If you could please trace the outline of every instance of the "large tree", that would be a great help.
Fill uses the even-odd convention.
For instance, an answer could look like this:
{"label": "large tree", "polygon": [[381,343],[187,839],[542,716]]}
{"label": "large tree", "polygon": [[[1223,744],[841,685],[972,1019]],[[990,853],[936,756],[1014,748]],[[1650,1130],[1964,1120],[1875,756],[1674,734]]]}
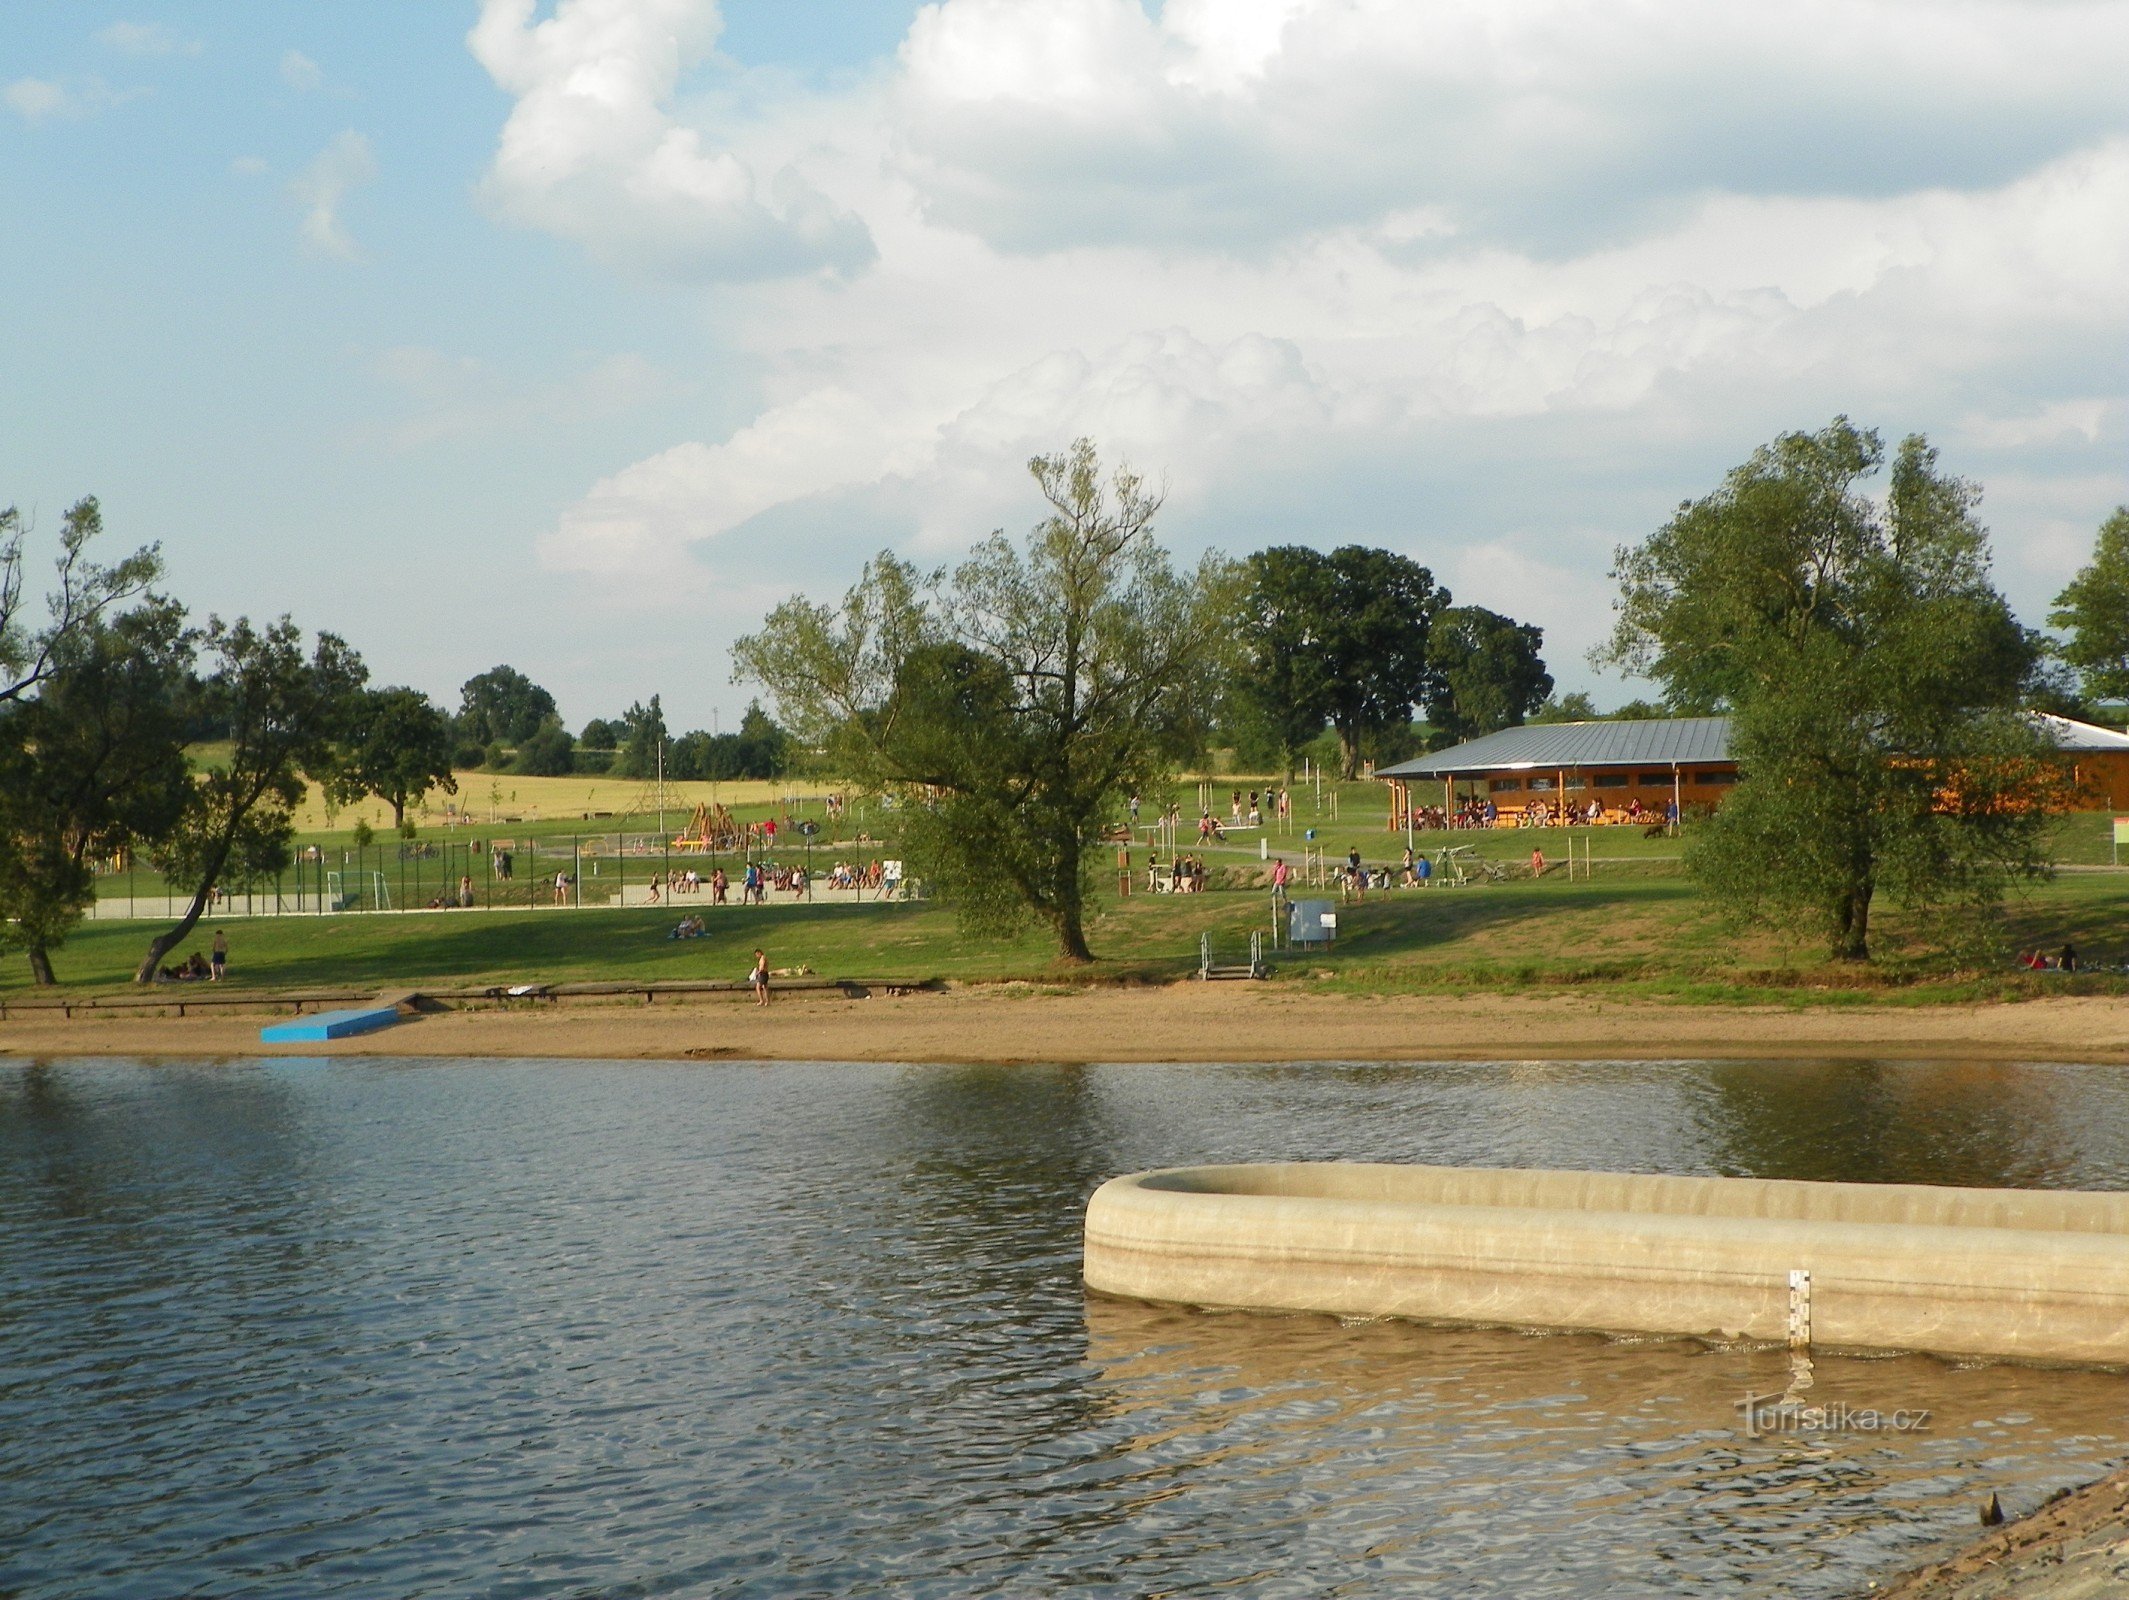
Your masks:
{"label": "large tree", "polygon": [[515,747],[533,738],[549,720],[559,717],[554,697],[512,666],[498,665],[462,684],[458,728],[461,738],[484,745],[499,743]]}
{"label": "large tree", "polygon": [[1840,419],[1816,434],[1785,434],[1729,474],[1717,492],[1688,504],[1644,543],[1617,553],[1618,619],[1607,659],[1663,682],[1673,706],[1729,713],[1742,781],[1687,849],[1692,868],[1738,916],[1824,937],[1836,958],[1867,959],[1872,908],[1879,895],[1936,913],[1932,927],[1947,939],[1983,930],[2008,881],[2046,871],[2041,834],[2062,790],[2048,739],[2020,710],[2039,652],[1990,580],[1986,535],[1973,514],[1978,492],[1940,470],[1935,453],[1917,436],[1900,445],[1882,503],[1863,489],[1885,460],[1879,437]]}
{"label": "large tree", "polygon": [[166,599],[151,599],[130,611],[88,618],[54,645],[35,696],[0,705],[0,945],[24,949],[37,984],[56,982],[51,957],[95,900],[94,858],[117,855],[168,832],[187,803],[191,783],[183,745],[193,643],[179,605]]}
{"label": "large tree", "polygon": [[306,654],[301,631],[286,617],[262,629],[241,618],[232,624],[211,619],[204,641],[213,666],[201,690],[231,742],[226,764],[197,775],[178,825],[159,843],[154,855],[170,879],[194,885],[188,907],[176,925],[153,939],[136,973],[136,982],[152,982],[165,955],[191,933],[218,884],[234,889],[285,868],[293,835],[292,811],[304,793],[306,774],[329,777],[367,675],[357,654],[338,637],[324,632]]}
{"label": "large tree", "polygon": [[1451,601],[1427,568],[1393,552],[1349,544],[1327,553],[1300,546],[1275,547],[1255,553],[1246,563],[1248,586],[1240,630],[1249,658],[1242,670],[1241,691],[1277,732],[1291,762],[1294,752],[1328,720],[1338,734],[1345,777],[1356,776],[1363,756],[1382,733],[1407,726],[1415,709],[1434,692],[1435,670],[1429,658],[1430,631],[1436,617]]}
{"label": "large tree", "polygon": [[1235,602],[1229,565],[1208,556],[1193,575],[1176,573],[1151,533],[1160,497],[1124,468],[1104,477],[1092,443],[1081,439],[1067,452],[1028,464],[1051,511],[1022,548],[996,533],[951,574],[924,575],[887,553],[874,560],[839,608],[791,599],[734,648],[736,676],[765,684],[796,736],[860,780],[896,790],[905,798],[906,850],[974,927],[1000,928],[1031,914],[1050,926],[1066,961],[1090,961],[1084,915],[1101,831],[1121,814],[1122,800],[1200,746]]}
{"label": "large tree", "polygon": [[1434,618],[1429,638],[1429,662],[1434,674],[1424,709],[1441,745],[1452,744],[1523,723],[1526,717],[1544,705],[1554,686],[1541,655],[1543,630],[1476,605],[1444,609]]}
{"label": "large tree", "polygon": [[2129,506],[2118,507],[2099,527],[2091,560],[2056,598],[2049,623],[2069,635],[2060,648],[2061,658],[2079,674],[2085,694],[2095,700],[2129,701]]}
{"label": "large tree", "polygon": [[449,718],[420,691],[406,687],[365,690],[351,703],[346,737],[327,787],[339,802],[349,803],[371,794],[391,805],[395,830],[404,824],[407,805],[418,802],[434,787],[455,794],[458,790],[451,763],[455,745]]}

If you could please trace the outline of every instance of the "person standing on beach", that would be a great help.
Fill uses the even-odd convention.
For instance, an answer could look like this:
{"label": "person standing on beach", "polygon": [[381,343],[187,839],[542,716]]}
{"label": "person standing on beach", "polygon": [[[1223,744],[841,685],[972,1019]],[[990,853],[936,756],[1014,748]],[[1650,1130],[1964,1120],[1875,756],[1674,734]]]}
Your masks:
{"label": "person standing on beach", "polygon": [[757,1005],[766,1007],[769,1002],[769,968],[765,952],[758,947],[754,952],[754,965],[750,975],[750,983]]}
{"label": "person standing on beach", "polygon": [[213,936],[211,947],[210,970],[210,981],[221,981],[226,975],[228,952],[228,943],[225,930],[217,929]]}

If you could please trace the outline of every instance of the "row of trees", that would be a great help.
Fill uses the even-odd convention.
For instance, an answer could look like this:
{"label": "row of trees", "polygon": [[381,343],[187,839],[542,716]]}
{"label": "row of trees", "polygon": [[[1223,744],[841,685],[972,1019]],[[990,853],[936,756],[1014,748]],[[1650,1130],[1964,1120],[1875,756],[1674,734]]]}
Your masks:
{"label": "row of trees", "polygon": [[[88,554],[102,527],[93,498],[67,511],[60,538],[57,588],[40,620],[24,600],[24,526],[13,509],[0,514],[0,917],[0,945],[23,948],[38,982],[53,982],[51,954],[89,906],[97,858],[138,847],[192,893],[179,923],[151,940],[137,975],[145,982],[197,922],[218,882],[241,885],[286,864],[295,804],[309,776],[343,797],[372,792],[397,801],[450,778],[448,765],[426,768],[394,732],[413,691],[368,688],[366,667],[343,639],[321,632],[311,644],[288,618],[262,627],[242,618],[193,626],[181,604],[153,589],[162,569],[158,550],[149,546],[106,568]],[[219,762],[195,772],[186,748],[203,725],[227,739]]]}
{"label": "row of trees", "polygon": [[799,738],[819,749],[832,770],[908,798],[903,847],[976,930],[999,931],[1031,913],[1050,925],[1067,960],[1091,960],[1084,925],[1093,851],[1123,797],[1203,753],[1216,728],[1256,730],[1288,761],[1328,724],[1336,730],[1347,775],[1422,703],[1445,741],[1519,722],[1551,693],[1538,629],[1477,607],[1456,608],[1426,568],[1385,550],[1273,548],[1239,563],[1210,554],[1191,572],[1177,572],[1151,534],[1161,497],[1126,468],[1105,475],[1091,441],[1080,440],[1065,454],[1035,458],[1029,468],[1051,511],[1022,547],[996,533],[957,568],[925,574],[889,553],[876,557],[838,607],[793,598],[734,648],[735,676],[767,687]]}
{"label": "row of trees", "polygon": [[[547,692],[506,665],[468,681],[455,719],[409,686],[373,687],[358,652],[330,632],[308,639],[290,619],[192,622],[182,604],[158,590],[160,551],[148,546],[107,567],[92,559],[103,526],[97,501],[85,499],[66,512],[60,533],[56,588],[40,615],[26,598],[26,528],[16,510],[0,511],[0,948],[23,949],[38,983],[53,983],[52,955],[93,902],[97,862],[137,851],[190,896],[177,924],[150,941],[137,975],[146,982],[202,916],[216,887],[242,890],[289,864],[295,810],[312,780],[336,806],[379,797],[402,827],[409,807],[435,788],[455,793],[454,758],[465,747],[516,741],[520,758],[568,738]],[[771,776],[783,768],[787,741],[757,706],[734,735],[690,734],[670,743],[667,776]],[[623,719],[627,737],[613,763],[652,776],[664,727],[656,698]]]}
{"label": "row of trees", "polygon": [[[793,598],[735,648],[735,677],[764,685],[800,736],[853,778],[906,796],[913,824],[904,846],[977,929],[999,928],[1031,914],[1049,923],[1067,960],[1089,960],[1084,908],[1097,848],[1125,796],[1202,751],[1214,728],[1262,739],[1287,758],[1331,726],[1348,776],[1423,708],[1438,745],[1524,721],[1596,715],[1585,694],[1553,699],[1538,629],[1479,607],[1456,607],[1424,567],[1384,550],[1282,547],[1177,573],[1151,536],[1160,498],[1128,470],[1104,477],[1092,444],[1029,463],[1050,512],[1022,548],[996,534],[959,567],[927,574],[882,554],[836,607]],[[1689,866],[1739,919],[1825,938],[1836,957],[1867,959],[1873,906],[1882,897],[1935,914],[1931,926],[1953,941],[1984,934],[2007,886],[2047,872],[2046,827],[2072,798],[2047,728],[2029,713],[2064,702],[2048,641],[2021,626],[1992,582],[1974,486],[1946,473],[1920,436],[1899,445],[1883,493],[1871,492],[1888,456],[1878,435],[1840,418],[1821,432],[1784,434],[1616,561],[1617,628],[1596,661],[1655,681],[1664,702],[1632,701],[1617,716],[1727,713],[1745,779],[1689,848]],[[2120,511],[2052,616],[2089,694],[2129,695],[2129,510]]]}
{"label": "row of trees", "polygon": [[634,704],[616,719],[593,718],[573,737],[564,727],[552,695],[514,668],[503,664],[468,680],[461,688],[461,706],[453,727],[457,765],[467,769],[483,766],[529,775],[554,776],[577,772],[610,773],[623,778],[693,780],[772,779],[784,775],[793,761],[790,740],[757,704],[749,705],[736,734],[695,730],[673,738],[667,727],[659,696]]}

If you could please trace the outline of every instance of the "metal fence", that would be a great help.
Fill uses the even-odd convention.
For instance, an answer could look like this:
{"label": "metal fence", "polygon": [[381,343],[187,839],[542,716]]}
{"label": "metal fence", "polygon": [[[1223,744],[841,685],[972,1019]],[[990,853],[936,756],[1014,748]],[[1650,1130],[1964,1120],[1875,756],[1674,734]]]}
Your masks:
{"label": "metal fence", "polygon": [[[870,902],[891,896],[893,847],[876,842],[827,841],[811,835],[724,851],[675,849],[667,835],[571,833],[448,840],[386,838],[361,846],[305,847],[285,872],[219,896],[208,910],[211,916],[314,915],[454,909],[579,909],[678,905],[683,911],[713,903],[712,874],[722,869],[729,880],[727,903],[739,904],[748,865],[760,866],[767,877],[804,868],[804,890],[772,889],[767,898]],[[190,896],[176,892],[157,874],[131,862],[102,878],[94,916],[163,918],[182,914]],[[831,880],[838,863],[849,869],[855,884],[838,889]]]}

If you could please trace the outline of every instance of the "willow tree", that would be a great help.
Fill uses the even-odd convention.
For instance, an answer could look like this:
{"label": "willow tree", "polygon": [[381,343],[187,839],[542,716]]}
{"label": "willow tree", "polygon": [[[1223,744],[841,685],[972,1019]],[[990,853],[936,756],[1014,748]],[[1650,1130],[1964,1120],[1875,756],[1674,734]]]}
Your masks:
{"label": "willow tree", "polygon": [[1940,471],[1935,452],[1918,436],[1899,446],[1882,500],[1864,488],[1886,460],[1880,437],[1841,418],[1819,433],[1786,433],[1730,473],[1716,493],[1689,503],[1644,543],[1617,553],[1617,627],[1604,659],[1662,681],[1676,710],[1729,713],[1742,782],[1687,846],[1690,867],[1738,918],[1824,937],[1836,959],[1867,960],[1872,909],[1880,895],[1932,914],[1933,931],[1950,942],[1983,931],[2009,882],[2045,872],[2044,826],[2064,796],[2049,736],[2020,710],[2039,667],[2039,650],[1993,585],[1975,488]]}
{"label": "willow tree", "polygon": [[1065,961],[1093,960],[1084,928],[1097,847],[1129,796],[1199,749],[1232,624],[1234,584],[1229,563],[1209,555],[1193,573],[1178,573],[1152,535],[1162,497],[1126,468],[1104,476],[1092,442],[1082,439],[1061,455],[1037,457],[1028,466],[1050,510],[1021,546],[996,532],[950,572],[922,573],[889,553],[874,559],[838,607],[793,597],[734,647],[735,679],[766,686],[793,732],[857,780],[900,795],[906,853],[974,930],[1002,931],[1032,916],[1050,926]]}

